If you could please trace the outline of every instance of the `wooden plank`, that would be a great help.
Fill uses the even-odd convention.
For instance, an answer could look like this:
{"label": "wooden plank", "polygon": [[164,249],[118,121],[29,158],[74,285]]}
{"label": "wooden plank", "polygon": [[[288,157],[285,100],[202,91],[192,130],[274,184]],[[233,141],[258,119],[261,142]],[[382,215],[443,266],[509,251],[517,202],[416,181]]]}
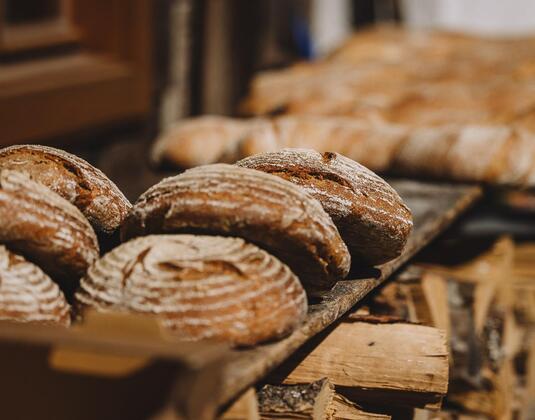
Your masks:
{"label": "wooden plank", "polygon": [[434,327],[405,323],[342,322],[314,349],[297,365],[283,381],[289,384],[310,382],[327,376],[340,392],[354,401],[384,406],[385,402],[390,406],[401,406],[439,409],[448,387],[448,351],[445,332]]}
{"label": "wooden plank", "polygon": [[481,191],[480,187],[458,185],[425,183],[413,181],[402,180],[392,182],[392,186],[396,189],[413,212],[414,228],[403,254],[398,258],[379,267],[371,273],[363,274],[354,269],[351,275],[352,280],[340,281],[321,303],[310,305],[308,317],[301,327],[284,340],[247,350],[234,351],[225,367],[223,381],[223,392],[220,398],[220,405],[228,402],[237,394],[266,375],[270,371],[279,365],[309,339],[323,330],[343,315],[372,290],[383,282],[436,236],[451,224],[453,220],[480,197]]}

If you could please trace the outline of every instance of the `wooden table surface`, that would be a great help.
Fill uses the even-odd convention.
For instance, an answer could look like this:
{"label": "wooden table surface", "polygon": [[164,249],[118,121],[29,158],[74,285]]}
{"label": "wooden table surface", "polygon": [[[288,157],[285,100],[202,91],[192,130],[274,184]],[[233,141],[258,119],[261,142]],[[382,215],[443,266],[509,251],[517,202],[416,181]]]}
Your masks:
{"label": "wooden table surface", "polygon": [[421,249],[442,232],[461,214],[481,196],[481,188],[474,186],[426,183],[406,180],[396,180],[390,182],[413,212],[414,228],[402,255],[396,259],[373,269],[368,269],[366,274],[358,271],[355,267],[349,277],[353,280],[340,281],[323,299],[320,303],[310,305],[307,318],[302,326],[288,337],[280,341],[259,346],[252,349],[232,351],[229,359],[224,367],[222,392],[219,399],[219,404],[226,404],[249,386],[255,383],[288,358],[303,344],[341,317],[361,300],[372,290],[382,283]]}

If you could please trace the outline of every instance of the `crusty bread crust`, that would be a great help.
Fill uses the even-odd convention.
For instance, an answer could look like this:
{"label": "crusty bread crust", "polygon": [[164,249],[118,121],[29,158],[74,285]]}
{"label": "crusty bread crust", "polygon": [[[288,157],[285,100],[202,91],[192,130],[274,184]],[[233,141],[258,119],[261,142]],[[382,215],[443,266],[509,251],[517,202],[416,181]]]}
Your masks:
{"label": "crusty bread crust", "polygon": [[242,237],[268,250],[290,266],[299,277],[308,291],[313,293],[330,289],[334,283],[347,275],[350,267],[350,255],[334,224],[319,202],[303,190],[290,182],[260,171],[223,164],[196,167],[176,176],[165,179],[148,190],[139,198],[121,231],[123,240],[150,233],[203,232]]}
{"label": "crusty bread crust", "polygon": [[0,244],[0,319],[5,320],[23,322],[34,322],[56,324],[70,326],[70,308],[58,286],[37,266],[27,261],[23,257],[13,253],[4,246]]}
{"label": "crusty bread crust", "polygon": [[335,223],[351,254],[353,259],[366,262],[374,265],[386,262],[400,255],[412,228],[412,218],[411,213],[394,189],[378,176],[360,164],[339,154],[330,152],[321,153],[308,149],[284,149],[277,152],[255,155],[237,162],[238,166],[259,170],[278,176],[304,188],[311,196],[318,199]]}
{"label": "crusty bread crust", "polygon": [[131,208],[131,204],[113,182],[100,171],[81,158],[55,148],[37,145],[18,145],[8,147],[0,150],[0,169],[6,169],[18,171],[24,173],[33,180],[49,188],[79,208],[98,232],[111,234],[119,227]]}
{"label": "crusty bread crust", "polygon": [[286,265],[264,251],[238,238],[229,238],[210,236],[175,235],[152,235],[131,240],[108,253],[90,268],[76,295],[76,301],[82,307],[90,307],[100,311],[125,311],[156,315],[165,327],[184,340],[216,339],[239,345],[250,345],[284,336],[301,323],[307,311],[306,295],[297,278]]}
{"label": "crusty bread crust", "polygon": [[72,284],[77,282],[90,264],[98,258],[99,248],[95,234],[87,220],[76,207],[49,189],[31,180],[22,173],[4,170],[0,174],[0,242],[38,265],[56,281]]}

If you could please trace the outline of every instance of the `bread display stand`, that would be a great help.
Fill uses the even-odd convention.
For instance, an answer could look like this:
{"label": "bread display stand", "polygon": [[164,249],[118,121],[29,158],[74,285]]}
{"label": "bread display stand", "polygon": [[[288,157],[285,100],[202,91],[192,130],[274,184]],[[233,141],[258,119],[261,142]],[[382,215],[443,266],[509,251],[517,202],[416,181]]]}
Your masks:
{"label": "bread display stand", "polygon": [[347,280],[341,281],[319,301],[312,301],[304,324],[289,336],[279,341],[245,349],[229,350],[224,346],[208,343],[183,343],[166,336],[146,318],[116,315],[92,315],[89,322],[66,329],[43,325],[35,326],[0,323],[0,369],[3,379],[0,389],[4,418],[84,418],[115,419],[120,418],[147,419],[168,403],[181,418],[201,420],[214,418],[217,409],[228,404],[286,360],[306,342],[339,319],[372,290],[382,283],[442,231],[481,196],[481,188],[474,186],[426,183],[404,180],[390,182],[413,213],[414,228],[401,257],[363,273],[354,269]]}
{"label": "bread display stand", "polygon": [[480,197],[481,191],[480,187],[458,185],[425,183],[406,180],[389,182],[412,211],[414,222],[413,231],[401,256],[394,260],[380,266],[371,273],[363,274],[350,273],[349,278],[353,279],[338,282],[331,292],[323,298],[322,303],[310,304],[309,313],[304,324],[291,335],[285,339],[275,343],[257,347],[253,349],[233,352],[231,360],[226,364],[223,379],[222,393],[220,403],[225,403],[252,384],[256,382],[285,360],[304,343],[340,318],[371,291],[382,283],[435,237],[442,232],[464,211]]}

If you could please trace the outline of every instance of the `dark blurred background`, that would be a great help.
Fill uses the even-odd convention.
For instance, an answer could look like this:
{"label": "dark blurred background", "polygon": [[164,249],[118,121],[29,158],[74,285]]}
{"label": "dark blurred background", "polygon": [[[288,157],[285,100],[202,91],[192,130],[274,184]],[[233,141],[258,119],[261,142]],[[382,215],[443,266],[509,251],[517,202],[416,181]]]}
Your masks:
{"label": "dark blurred background", "polygon": [[307,60],[326,53],[353,30],[377,21],[400,19],[399,6],[395,0],[365,1],[249,0],[0,0],[0,145],[27,143],[51,144],[79,154],[103,169],[133,199],[157,178],[147,166],[146,151],[149,143],[160,131],[181,117],[205,113],[234,114],[253,74],[259,70],[279,68],[297,60]]}

